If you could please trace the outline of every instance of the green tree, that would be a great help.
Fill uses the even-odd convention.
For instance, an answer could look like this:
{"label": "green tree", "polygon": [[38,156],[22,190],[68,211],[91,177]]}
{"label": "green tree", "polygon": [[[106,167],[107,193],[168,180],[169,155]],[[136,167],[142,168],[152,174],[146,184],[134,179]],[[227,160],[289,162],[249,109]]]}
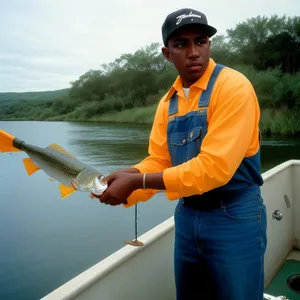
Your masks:
{"label": "green tree", "polygon": [[240,23],[233,29],[227,30],[229,44],[231,44],[233,53],[240,57],[240,60],[247,65],[253,65],[259,70],[265,70],[268,68],[281,67],[283,71],[292,73],[298,71],[300,67],[299,63],[300,35],[300,17],[291,17],[287,18],[286,16],[280,17],[274,15],[269,18],[260,16],[246,20],[245,22]]}

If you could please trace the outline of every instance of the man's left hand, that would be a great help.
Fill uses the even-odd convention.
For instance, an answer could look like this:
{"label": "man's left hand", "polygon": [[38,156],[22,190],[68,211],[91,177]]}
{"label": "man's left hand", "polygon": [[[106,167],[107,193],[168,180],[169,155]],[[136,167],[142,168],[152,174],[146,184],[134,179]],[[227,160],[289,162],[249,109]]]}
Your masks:
{"label": "man's left hand", "polygon": [[127,204],[127,199],[133,191],[142,187],[143,175],[139,173],[115,172],[108,176],[102,180],[107,183],[108,187],[101,196],[97,195],[91,194],[91,196],[97,197],[101,203],[103,203],[114,206],[122,204]]}

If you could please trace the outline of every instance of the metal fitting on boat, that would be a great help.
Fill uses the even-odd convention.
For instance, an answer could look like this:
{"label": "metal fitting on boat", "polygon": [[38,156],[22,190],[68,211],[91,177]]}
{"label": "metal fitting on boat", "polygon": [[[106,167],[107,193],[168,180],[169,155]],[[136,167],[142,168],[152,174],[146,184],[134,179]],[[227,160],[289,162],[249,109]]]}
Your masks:
{"label": "metal fitting on boat", "polygon": [[283,218],[283,214],[278,210],[275,210],[272,215],[272,218],[277,220],[281,220]]}

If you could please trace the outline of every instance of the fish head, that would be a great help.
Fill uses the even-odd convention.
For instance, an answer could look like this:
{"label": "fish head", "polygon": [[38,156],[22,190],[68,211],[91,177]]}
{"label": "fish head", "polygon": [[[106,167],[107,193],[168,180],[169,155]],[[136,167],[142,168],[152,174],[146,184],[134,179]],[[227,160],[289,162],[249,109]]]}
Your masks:
{"label": "fish head", "polygon": [[93,184],[93,188],[91,192],[96,195],[100,196],[107,188],[108,187],[107,182],[106,184],[103,180],[104,176],[102,175],[103,176],[99,176],[95,178]]}
{"label": "fish head", "polygon": [[107,184],[103,181],[104,175],[100,172],[91,168],[86,168],[79,173],[75,180],[76,186],[78,190],[87,192],[91,192],[95,194],[96,195],[100,195],[106,190],[107,186]]}

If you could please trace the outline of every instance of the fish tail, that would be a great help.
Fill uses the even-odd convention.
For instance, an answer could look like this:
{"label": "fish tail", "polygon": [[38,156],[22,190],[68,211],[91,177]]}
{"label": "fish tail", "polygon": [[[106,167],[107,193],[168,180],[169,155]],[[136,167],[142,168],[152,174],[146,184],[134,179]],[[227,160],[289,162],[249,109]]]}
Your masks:
{"label": "fish tail", "polygon": [[15,147],[14,142],[15,138],[17,141],[18,139],[4,131],[0,129],[0,152],[17,152],[21,151],[21,150]]}

